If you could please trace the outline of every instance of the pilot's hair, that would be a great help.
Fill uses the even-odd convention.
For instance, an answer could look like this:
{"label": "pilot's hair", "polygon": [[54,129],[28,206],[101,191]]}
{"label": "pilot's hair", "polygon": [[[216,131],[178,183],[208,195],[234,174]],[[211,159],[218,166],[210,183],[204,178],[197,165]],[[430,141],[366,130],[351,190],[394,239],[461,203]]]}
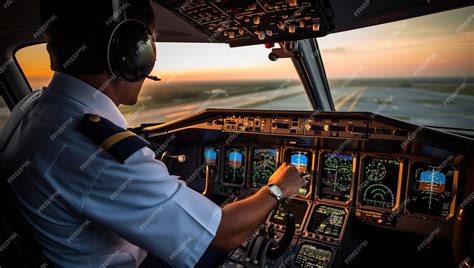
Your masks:
{"label": "pilot's hair", "polygon": [[153,21],[153,12],[150,5],[149,0],[129,0],[114,12],[111,0],[83,0],[79,1],[57,0],[41,0],[40,10],[41,24],[41,28],[47,41],[47,49],[50,56],[52,70],[74,75],[91,75],[104,73],[108,72],[107,57],[106,51],[110,35],[116,25],[114,18],[119,16],[121,12],[125,12],[128,19],[132,18],[139,19],[147,25]]}

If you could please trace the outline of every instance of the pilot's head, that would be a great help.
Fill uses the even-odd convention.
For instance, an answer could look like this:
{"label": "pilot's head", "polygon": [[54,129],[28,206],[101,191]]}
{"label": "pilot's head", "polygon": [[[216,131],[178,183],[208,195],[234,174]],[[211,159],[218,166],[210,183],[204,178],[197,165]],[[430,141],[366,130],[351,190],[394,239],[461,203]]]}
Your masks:
{"label": "pilot's head", "polygon": [[[117,104],[134,105],[136,101],[144,80],[140,75],[133,74],[124,78],[123,71],[115,69],[125,66],[134,71],[136,62],[122,64],[123,56],[110,57],[109,48],[110,37],[116,29],[117,25],[126,18],[140,21],[144,26],[144,30],[153,34],[152,39],[155,33],[153,12],[148,0],[130,0],[126,1],[98,0],[67,1],[63,0],[41,0],[41,24],[43,28],[51,61],[51,69],[74,76],[95,87],[99,88]],[[127,52],[132,60],[143,52],[141,46],[137,49]],[[139,70],[139,74],[144,72]]]}

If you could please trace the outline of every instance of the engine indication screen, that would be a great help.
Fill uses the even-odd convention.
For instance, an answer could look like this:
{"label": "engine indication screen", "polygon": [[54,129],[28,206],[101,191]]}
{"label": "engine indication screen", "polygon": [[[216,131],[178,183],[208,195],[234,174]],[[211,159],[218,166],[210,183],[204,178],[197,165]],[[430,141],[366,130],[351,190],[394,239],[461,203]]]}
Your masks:
{"label": "engine indication screen", "polygon": [[[287,156],[287,160],[286,161],[295,166],[303,177],[306,175],[311,174],[312,170],[311,171],[312,152],[304,150],[288,150],[286,154]],[[302,187],[298,190],[297,194],[304,196],[306,196],[307,195],[309,191],[308,186],[310,184],[306,184],[308,185]]]}
{"label": "engine indication screen", "polygon": [[315,207],[308,227],[308,231],[313,233],[322,235],[334,238],[339,238],[342,231],[344,222],[346,215],[346,210],[343,208],[336,207],[325,205],[320,204]]}
{"label": "engine indication screen", "polygon": [[360,187],[360,201],[362,205],[378,207],[388,209],[394,208],[396,204],[396,199],[398,192],[398,184],[400,168],[400,163],[398,159],[367,157],[363,160],[361,173],[362,177]]}
{"label": "engine indication screen", "polygon": [[412,212],[437,216],[445,217],[449,216],[452,197],[453,182],[455,171],[450,165],[441,166],[423,162],[414,162],[410,168],[411,184],[411,200],[408,204],[408,209]]}
{"label": "engine indication screen", "polygon": [[245,176],[245,161],[247,149],[243,147],[230,147],[232,148],[227,148],[225,153],[226,155],[224,173],[223,182],[228,183],[240,185],[244,182]]}
{"label": "engine indication screen", "polygon": [[278,153],[276,148],[253,148],[252,153],[251,170],[252,168],[251,174],[251,178],[250,187],[255,188],[260,188],[267,184],[270,177],[273,174],[277,167],[277,161]]}
{"label": "engine indication screen", "polygon": [[302,244],[298,251],[294,260],[294,263],[299,267],[307,267],[324,268],[328,268],[333,255],[332,251],[319,245],[307,242]]}
{"label": "engine indication screen", "polygon": [[352,154],[337,154],[328,152],[321,154],[322,167],[321,168],[321,175],[319,193],[320,197],[330,199],[341,201],[348,201],[350,197],[353,175],[353,167],[355,159]]}
{"label": "engine indication screen", "polygon": [[296,229],[299,229],[303,223],[304,217],[308,208],[308,203],[304,201],[296,199],[290,199],[292,200],[288,203],[283,203],[279,208],[271,217],[271,222],[277,224],[281,225],[285,225],[286,223],[286,216],[287,212],[291,212],[294,214],[295,218],[295,225]]}

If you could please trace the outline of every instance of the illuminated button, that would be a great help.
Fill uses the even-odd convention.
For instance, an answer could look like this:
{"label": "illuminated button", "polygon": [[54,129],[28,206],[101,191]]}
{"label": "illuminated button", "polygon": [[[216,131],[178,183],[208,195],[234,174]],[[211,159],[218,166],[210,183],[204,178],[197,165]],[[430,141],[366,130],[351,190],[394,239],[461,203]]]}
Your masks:
{"label": "illuminated button", "polygon": [[224,31],[224,36],[228,36],[230,34],[226,31]]}
{"label": "illuminated button", "polygon": [[258,36],[259,40],[264,40],[265,38],[265,31],[258,31]]}
{"label": "illuminated button", "polygon": [[219,25],[217,30],[220,32],[223,31],[223,26],[221,25]]}
{"label": "illuminated button", "polygon": [[378,224],[382,224],[385,222],[381,219],[378,219],[377,222]]}
{"label": "illuminated button", "polygon": [[319,31],[320,27],[319,23],[313,23],[312,28],[313,31]]}
{"label": "illuminated button", "polygon": [[232,39],[235,37],[235,33],[233,32],[229,32],[229,38]]}
{"label": "illuminated button", "polygon": [[304,28],[305,26],[305,22],[306,21],[302,20],[300,22],[300,28]]}
{"label": "illuminated button", "polygon": [[245,31],[244,30],[243,28],[239,28],[239,34],[242,35],[243,35]]}
{"label": "illuminated button", "polygon": [[325,132],[326,131],[327,132],[331,130],[331,126],[329,124],[325,124],[323,128]]}
{"label": "illuminated button", "polygon": [[278,24],[278,28],[282,30],[284,30],[286,25],[285,24],[284,22],[279,22]]}
{"label": "illuminated button", "polygon": [[289,27],[288,32],[291,33],[295,33],[296,31],[296,26],[294,24],[290,24]]}
{"label": "illuminated button", "polygon": [[304,19],[306,20],[310,20],[312,18],[309,16],[305,16]]}
{"label": "illuminated button", "polygon": [[250,18],[248,17],[247,17],[243,20],[246,22],[250,22]]}
{"label": "illuminated button", "polygon": [[289,0],[288,2],[290,7],[291,5],[292,7],[297,6],[297,0]]}
{"label": "illuminated button", "polygon": [[310,124],[306,124],[305,127],[306,130],[310,131],[312,127]]}
{"label": "illuminated button", "polygon": [[284,14],[282,15],[281,16],[282,19],[287,19],[289,17],[288,14]]}
{"label": "illuminated button", "polygon": [[257,15],[253,17],[253,23],[257,25],[260,24],[260,16]]}
{"label": "illuminated button", "polygon": [[272,36],[273,34],[272,30],[266,30],[266,34],[269,36]]}

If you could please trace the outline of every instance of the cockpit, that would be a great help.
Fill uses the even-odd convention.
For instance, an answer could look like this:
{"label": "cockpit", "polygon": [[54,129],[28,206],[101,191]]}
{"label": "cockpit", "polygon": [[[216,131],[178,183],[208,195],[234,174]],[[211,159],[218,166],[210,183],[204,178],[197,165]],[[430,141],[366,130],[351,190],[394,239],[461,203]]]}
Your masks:
{"label": "cockpit", "polygon": [[[474,212],[474,121],[473,7],[471,1],[378,1],[306,0],[186,1],[152,0],[156,20],[157,48],[158,57],[152,73],[162,81],[146,81],[137,105],[120,107],[132,131],[149,142],[158,159],[190,187],[222,207],[251,196],[268,183],[269,178],[282,163],[294,164],[306,183],[270,213],[264,223],[239,247],[226,254],[218,263],[218,267],[397,267],[405,266],[472,267]],[[35,33],[41,30],[33,8],[37,1],[5,1],[0,19],[0,59],[1,123],[7,119],[12,108],[27,94],[46,85],[51,76],[45,43]],[[30,252],[20,239],[9,239],[11,232],[0,232],[0,243],[19,243],[0,254],[2,261]],[[9,214],[1,213],[5,228],[12,228]]]}

